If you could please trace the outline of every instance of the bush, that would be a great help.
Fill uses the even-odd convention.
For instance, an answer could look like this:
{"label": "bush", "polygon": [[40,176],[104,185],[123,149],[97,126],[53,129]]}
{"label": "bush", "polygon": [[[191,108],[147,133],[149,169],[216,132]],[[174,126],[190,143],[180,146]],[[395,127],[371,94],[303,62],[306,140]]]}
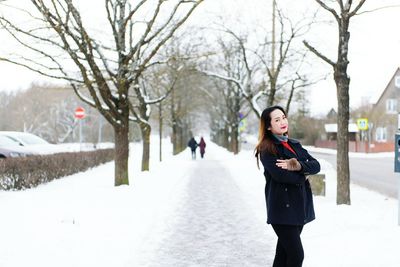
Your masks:
{"label": "bush", "polygon": [[0,189],[7,190],[18,190],[35,187],[40,184],[45,183],[58,178],[70,175],[75,173],[84,171],[88,169],[110,161],[114,159],[114,149],[103,149],[99,150],[86,152],[60,153],[49,155],[31,156],[23,158],[9,158],[0,160]]}

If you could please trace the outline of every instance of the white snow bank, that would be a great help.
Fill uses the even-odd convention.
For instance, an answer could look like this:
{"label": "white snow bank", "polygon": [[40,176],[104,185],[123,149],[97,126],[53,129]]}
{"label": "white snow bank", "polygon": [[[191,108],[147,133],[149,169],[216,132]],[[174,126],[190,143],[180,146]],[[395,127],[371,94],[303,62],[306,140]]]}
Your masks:
{"label": "white snow bank", "polygon": [[[60,179],[33,189],[16,192],[0,192],[0,203],[2,208],[0,254],[0,267],[48,266],[67,267],[110,267],[140,266],[137,262],[151,262],[152,253],[144,253],[160,246],[169,246],[162,241],[168,226],[162,223],[172,216],[186,216],[175,212],[182,203],[185,185],[189,177],[194,177],[191,169],[201,161],[191,161],[188,150],[175,157],[171,156],[171,146],[168,139],[164,139],[164,162],[158,163],[158,142],[154,137],[150,172],[140,172],[141,144],[134,144],[131,149],[130,168],[130,186],[113,187],[114,163],[109,163],[88,171]],[[352,206],[336,206],[336,173],[329,163],[321,160],[322,172],[326,174],[327,193],[326,197],[315,197],[316,220],[305,226],[302,236],[305,253],[304,267],[374,267],[378,266],[393,267],[399,266],[400,228],[397,224],[397,201],[352,184],[351,189]],[[271,227],[265,224],[264,181],[262,170],[257,169],[254,156],[251,151],[244,151],[235,156],[223,149],[211,144],[206,139],[207,145],[206,157],[213,153],[213,159],[224,166],[230,173],[226,179],[234,179],[242,194],[240,198],[247,202],[261,223],[253,227],[264,227],[269,236],[274,236]],[[158,266],[171,266],[169,262],[163,262]],[[273,247],[277,239],[271,238]],[[274,255],[264,255],[270,258]]]}

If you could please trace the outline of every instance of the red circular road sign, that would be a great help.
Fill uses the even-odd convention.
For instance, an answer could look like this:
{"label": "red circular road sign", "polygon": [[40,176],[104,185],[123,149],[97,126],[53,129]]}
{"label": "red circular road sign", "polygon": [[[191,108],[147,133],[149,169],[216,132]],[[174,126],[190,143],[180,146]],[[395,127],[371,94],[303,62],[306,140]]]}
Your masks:
{"label": "red circular road sign", "polygon": [[75,110],[74,117],[75,115],[75,118],[79,119],[83,119],[85,116],[85,112],[84,108],[80,107],[77,107]]}

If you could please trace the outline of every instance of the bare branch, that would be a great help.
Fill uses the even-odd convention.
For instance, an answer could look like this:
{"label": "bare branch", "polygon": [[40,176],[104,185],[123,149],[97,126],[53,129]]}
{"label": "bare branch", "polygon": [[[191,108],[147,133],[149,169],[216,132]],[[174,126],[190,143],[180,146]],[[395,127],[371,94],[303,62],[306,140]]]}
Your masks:
{"label": "bare branch", "polygon": [[303,41],[303,44],[312,52],[320,58],[329,64],[333,67],[335,66],[335,63],[331,60],[329,59],[308,43],[307,41]]}
{"label": "bare branch", "polygon": [[60,79],[66,80],[67,81],[71,81],[79,83],[82,83],[82,81],[71,78],[67,76],[58,76],[49,74],[38,69],[23,63],[6,58],[0,57],[0,61],[2,61],[14,64],[25,68],[39,74],[49,78]]}
{"label": "bare branch", "polygon": [[[165,37],[158,41],[158,43],[152,50],[148,55],[148,56],[144,58],[141,65],[138,70],[137,75],[139,75],[144,69],[147,64],[156,54],[163,45],[171,38],[178,28],[180,28],[183,24],[190,16],[199,4],[200,4],[205,0],[196,0],[194,4],[192,6],[187,12],[184,17],[179,20],[173,27]],[[181,0],[181,2],[186,3],[191,3],[194,1],[185,1]]]}
{"label": "bare branch", "polygon": [[400,6],[400,5],[388,5],[390,6],[385,6],[373,9],[360,12],[359,12],[354,15],[361,15],[367,13],[371,13],[382,10],[386,9],[395,8],[399,8]]}
{"label": "bare branch", "polygon": [[240,81],[231,77],[226,76],[216,73],[208,71],[200,70],[198,71],[205,74],[205,75],[213,77],[227,81],[233,82],[234,83],[243,90],[244,89]]}
{"label": "bare branch", "polygon": [[[340,18],[336,11],[332,8],[331,8],[323,2],[320,0],[315,0],[318,4],[326,10],[330,12],[335,18],[338,23],[340,23]],[[342,6],[344,5],[341,3],[341,7]],[[340,2],[343,2],[341,1],[343,0],[338,1]]]}
{"label": "bare branch", "polygon": [[358,10],[363,6],[366,0],[361,0],[353,11],[349,13],[349,17],[351,17],[357,14]]}

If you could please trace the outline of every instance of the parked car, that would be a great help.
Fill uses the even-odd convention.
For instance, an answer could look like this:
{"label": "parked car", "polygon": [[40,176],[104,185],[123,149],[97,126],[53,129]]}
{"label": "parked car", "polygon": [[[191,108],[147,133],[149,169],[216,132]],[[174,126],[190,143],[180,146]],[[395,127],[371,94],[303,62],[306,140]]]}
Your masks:
{"label": "parked car", "polygon": [[16,142],[9,138],[5,136],[0,136],[0,158],[21,157],[29,156],[35,154],[27,148],[21,146]]}
{"label": "parked car", "polygon": [[49,144],[48,142],[41,138],[33,134],[25,132],[7,131],[0,131],[0,136],[3,136],[7,137],[13,141],[19,143],[19,145],[23,146],[32,145],[37,145],[37,144],[41,145],[45,144]]}
{"label": "parked car", "polygon": [[52,154],[56,153],[65,152],[61,148],[53,144],[51,144],[45,140],[33,134],[24,132],[8,131],[0,131],[0,137],[7,138],[14,143],[14,146],[21,148],[21,147],[32,154]]}

